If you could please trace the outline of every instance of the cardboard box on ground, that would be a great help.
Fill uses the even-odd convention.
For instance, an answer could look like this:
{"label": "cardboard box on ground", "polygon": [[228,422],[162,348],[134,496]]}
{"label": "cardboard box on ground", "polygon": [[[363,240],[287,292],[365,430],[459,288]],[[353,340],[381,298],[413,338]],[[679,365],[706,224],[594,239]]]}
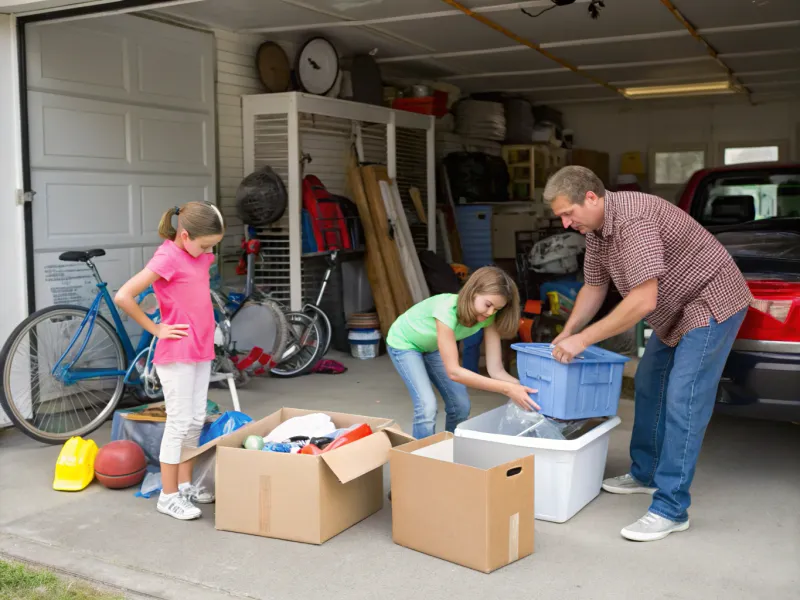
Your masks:
{"label": "cardboard box on ground", "polygon": [[[388,461],[390,448],[414,440],[388,419],[329,412],[285,408],[194,450],[184,449],[182,460],[197,459],[196,468],[211,456],[216,455],[215,483],[216,499],[216,529],[315,544],[320,544],[382,509],[384,498],[382,467]],[[327,453],[317,456],[246,450],[241,445],[248,435],[265,436],[283,422],[291,418],[314,413],[327,414],[338,428],[345,428],[359,423],[367,423],[375,431],[372,435]]]}
{"label": "cardboard box on ground", "polygon": [[395,543],[457,564],[488,573],[534,553],[534,457],[531,453],[521,458],[516,448],[502,444],[491,444],[493,452],[485,452],[485,442],[466,438],[455,438],[447,432],[395,448],[390,453],[393,537]]}

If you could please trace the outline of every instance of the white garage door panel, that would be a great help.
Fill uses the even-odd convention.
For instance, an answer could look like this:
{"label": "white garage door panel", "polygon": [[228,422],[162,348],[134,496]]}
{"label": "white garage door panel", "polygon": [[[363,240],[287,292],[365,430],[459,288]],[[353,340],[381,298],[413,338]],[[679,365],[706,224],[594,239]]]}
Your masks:
{"label": "white garage door panel", "polygon": [[125,102],[178,108],[182,110],[209,111],[213,108],[213,46],[210,40],[206,43],[197,43],[205,34],[128,15],[120,15],[65,23],[43,23],[28,27],[26,33],[28,89],[56,91],[78,96],[111,99]]}
{"label": "white garage door panel", "polygon": [[191,201],[209,201],[210,191],[207,186],[198,181],[197,185],[176,186],[172,185],[168,186],[142,185],[141,190],[142,221],[141,232],[143,236],[149,239],[154,239],[158,237],[158,226],[161,218],[167,209],[175,206],[179,206]]}
{"label": "white garage door panel", "polygon": [[213,172],[214,127],[211,114],[168,110],[66,96],[61,94],[28,92],[31,168],[129,172],[154,172],[170,174],[198,174],[207,175]]}
{"label": "white garage door panel", "polygon": [[[146,95],[180,99],[203,104],[207,104],[206,89],[207,83],[205,75],[207,65],[205,61],[209,58],[203,55],[198,56],[192,47],[177,41],[171,42],[159,41],[138,46],[139,93]],[[175,74],[173,78],[164,78],[161,74],[165,70]]]}
{"label": "white garage door panel", "polygon": [[158,221],[168,208],[190,201],[213,201],[214,193],[208,177],[183,177],[160,175],[123,175],[110,173],[35,171],[31,174],[33,189],[37,192],[33,203],[34,245],[37,250],[61,250],[115,247],[158,243]]}
{"label": "white garage door panel", "polygon": [[[105,93],[112,91],[125,92],[129,89],[127,64],[128,60],[127,40],[118,36],[100,31],[93,31],[77,25],[73,27],[54,27],[43,29],[46,33],[40,39],[40,67],[38,75],[43,79],[83,85],[88,84],[103,88]],[[71,48],[69,53],[64,53],[64,48]]]}
{"label": "white garage door panel", "polygon": [[190,114],[184,115],[176,114],[171,119],[163,118],[140,118],[139,123],[140,166],[148,167],[152,170],[159,168],[170,168],[174,171],[187,172],[206,172],[210,167],[208,159],[209,149],[209,134],[211,130],[203,116]]}

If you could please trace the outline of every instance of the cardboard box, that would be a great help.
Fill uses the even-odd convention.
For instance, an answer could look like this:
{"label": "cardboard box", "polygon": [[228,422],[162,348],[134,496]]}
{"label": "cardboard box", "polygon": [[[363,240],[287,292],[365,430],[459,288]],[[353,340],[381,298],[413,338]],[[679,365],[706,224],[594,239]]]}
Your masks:
{"label": "cardboard box", "polygon": [[534,456],[520,457],[516,451],[500,443],[489,456],[477,441],[467,438],[455,438],[447,432],[395,448],[390,453],[392,501],[393,540],[397,544],[483,572],[489,573],[529,555],[534,552]]}
{"label": "cardboard box", "polygon": [[366,422],[376,431],[372,435],[327,453],[316,456],[245,450],[240,446],[248,435],[265,436],[281,423],[293,417],[322,412],[284,408],[259,421],[255,422],[217,440],[216,489],[216,529],[315,544],[321,544],[381,509],[384,501],[382,467],[387,462],[392,446],[406,443],[415,438],[402,433],[392,420],[329,412],[325,412],[339,429]]}
{"label": "cardboard box", "polygon": [[592,170],[601,180],[605,186],[610,186],[610,161],[608,153],[585,149],[576,149],[571,150],[571,164],[576,165],[583,166]]}
{"label": "cardboard box", "polygon": [[537,230],[542,216],[550,209],[543,204],[531,203],[531,205],[522,207],[518,206],[507,210],[503,207],[494,207],[492,222],[492,254],[495,259],[516,259],[516,231]]}

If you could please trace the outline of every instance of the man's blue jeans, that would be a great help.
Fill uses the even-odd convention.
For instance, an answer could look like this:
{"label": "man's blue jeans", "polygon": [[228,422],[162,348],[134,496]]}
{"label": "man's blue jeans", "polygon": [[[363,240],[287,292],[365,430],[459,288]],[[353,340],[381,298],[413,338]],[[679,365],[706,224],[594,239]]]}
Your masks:
{"label": "man's blue jeans", "polygon": [[414,407],[414,414],[412,435],[419,440],[434,434],[437,411],[437,399],[432,386],[439,390],[444,401],[446,414],[446,431],[453,432],[456,426],[468,418],[470,410],[470,402],[466,387],[462,384],[454,382],[449,378],[440,355],[438,351],[424,354],[416,351],[405,351],[387,347],[388,353],[392,361],[411,395]]}
{"label": "man's blue jeans", "polygon": [[722,323],[717,323],[712,317],[709,326],[692,330],[686,334],[675,348],[667,346],[654,335],[650,338],[635,377],[635,415],[630,450],[632,462],[631,473],[636,480],[648,486],[657,488],[650,508],[651,512],[676,522],[686,522],[691,501],[689,492],[704,435],[712,414],[723,369],[746,313],[745,309]]}

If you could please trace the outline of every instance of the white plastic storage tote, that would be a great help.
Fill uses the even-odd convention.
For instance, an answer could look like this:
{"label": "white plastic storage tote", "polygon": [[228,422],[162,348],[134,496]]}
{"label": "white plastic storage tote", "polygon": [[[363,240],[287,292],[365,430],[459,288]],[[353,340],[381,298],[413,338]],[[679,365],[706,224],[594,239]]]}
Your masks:
{"label": "white plastic storage tote", "polygon": [[619,417],[611,417],[576,440],[555,440],[507,436],[496,433],[505,414],[506,407],[502,406],[463,422],[457,428],[454,435],[487,442],[484,451],[491,455],[494,443],[502,443],[519,449],[518,457],[532,454],[536,457],[534,490],[536,519],[561,523],[569,520],[600,493],[606,462],[611,431],[622,422]]}

